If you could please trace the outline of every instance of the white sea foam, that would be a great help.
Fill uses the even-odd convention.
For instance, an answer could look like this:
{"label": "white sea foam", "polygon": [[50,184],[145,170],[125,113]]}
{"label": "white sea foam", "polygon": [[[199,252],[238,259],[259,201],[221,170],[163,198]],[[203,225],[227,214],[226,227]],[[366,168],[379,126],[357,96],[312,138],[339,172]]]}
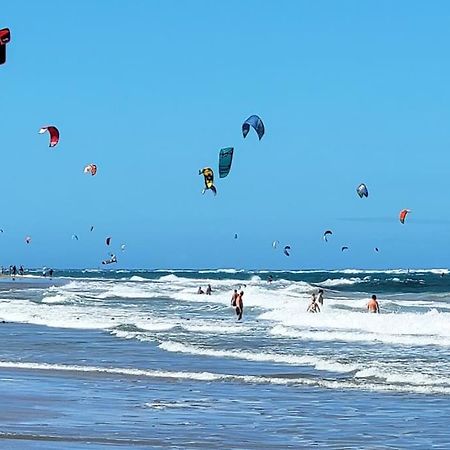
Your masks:
{"label": "white sea foam", "polygon": [[312,366],[319,370],[335,372],[350,372],[358,369],[357,365],[341,363],[333,360],[314,356],[271,353],[260,352],[256,353],[238,350],[221,350],[211,349],[169,341],[160,343],[159,347],[167,351],[174,352],[226,358],[240,359],[257,362],[273,362],[283,364],[306,366]]}

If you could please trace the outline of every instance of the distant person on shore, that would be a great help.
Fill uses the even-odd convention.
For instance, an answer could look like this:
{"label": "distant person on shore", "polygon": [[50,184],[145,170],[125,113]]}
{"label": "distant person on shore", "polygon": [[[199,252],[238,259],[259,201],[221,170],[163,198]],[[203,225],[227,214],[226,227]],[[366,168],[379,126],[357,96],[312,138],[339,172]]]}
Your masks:
{"label": "distant person on shore", "polygon": [[17,275],[17,269],[15,265],[12,267],[12,275],[15,276]]}
{"label": "distant person on shore", "polygon": [[206,290],[206,295],[211,295],[212,291],[211,286],[209,283]]}
{"label": "distant person on shore", "polygon": [[244,292],[242,291],[241,290],[237,297],[236,302],[236,315],[238,316],[238,320],[239,322],[242,318],[244,308],[243,303],[243,298]]}
{"label": "distant person on shore", "polygon": [[380,313],[379,303],[378,303],[376,295],[372,295],[371,300],[368,301],[367,308],[368,312],[373,313]]}
{"label": "distant person on shore", "polygon": [[19,270],[19,275],[23,276],[24,274],[24,270],[23,265],[20,265]]}
{"label": "distant person on shore", "polygon": [[321,305],[322,307],[323,305],[323,296],[324,292],[323,289],[319,289],[316,298],[317,303]]}
{"label": "distant person on shore", "polygon": [[198,289],[197,294],[203,294],[206,293],[202,290],[201,285]]}
{"label": "distant person on shore", "polygon": [[317,302],[316,301],[316,294],[314,293],[313,292],[311,302],[307,309],[307,312],[315,313],[320,312],[320,308]]}

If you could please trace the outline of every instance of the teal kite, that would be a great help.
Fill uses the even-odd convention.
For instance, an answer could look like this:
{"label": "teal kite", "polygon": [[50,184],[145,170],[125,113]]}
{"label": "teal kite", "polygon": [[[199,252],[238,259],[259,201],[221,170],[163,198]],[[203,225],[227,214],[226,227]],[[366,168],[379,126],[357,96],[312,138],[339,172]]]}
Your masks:
{"label": "teal kite", "polygon": [[222,178],[226,177],[228,175],[231,168],[233,156],[234,148],[232,147],[227,147],[222,149],[221,148],[219,155],[219,177]]}

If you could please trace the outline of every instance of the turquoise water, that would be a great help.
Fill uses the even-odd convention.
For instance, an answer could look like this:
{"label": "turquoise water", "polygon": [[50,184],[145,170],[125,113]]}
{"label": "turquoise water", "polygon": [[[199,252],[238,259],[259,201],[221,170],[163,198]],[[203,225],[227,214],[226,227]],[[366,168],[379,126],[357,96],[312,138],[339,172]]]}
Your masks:
{"label": "turquoise water", "polygon": [[[32,277],[0,284],[2,347],[0,351],[0,394],[5,406],[0,413],[0,436],[2,448],[282,448],[450,448],[450,434],[447,430],[450,400],[450,302],[449,275],[444,270],[412,271],[305,271],[291,272],[229,271],[57,271],[57,278],[43,282]],[[236,286],[244,289],[244,322],[238,323],[230,306],[231,292]],[[325,288],[325,304],[321,314],[305,313],[311,293],[319,287]],[[379,296],[382,315],[372,315],[365,312],[367,300],[373,292]],[[212,284],[212,296],[196,295],[197,288]],[[266,281],[269,273],[275,278],[271,284]]]}

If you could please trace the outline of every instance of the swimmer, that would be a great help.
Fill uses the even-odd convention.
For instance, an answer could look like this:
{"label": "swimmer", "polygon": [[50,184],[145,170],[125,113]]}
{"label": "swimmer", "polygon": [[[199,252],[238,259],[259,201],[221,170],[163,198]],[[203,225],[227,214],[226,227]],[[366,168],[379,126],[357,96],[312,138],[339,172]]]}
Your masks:
{"label": "swimmer", "polygon": [[211,286],[209,283],[206,290],[206,295],[211,295],[212,291]]}
{"label": "swimmer", "polygon": [[204,292],[201,287],[201,285],[198,289],[197,294],[204,294]]}
{"label": "swimmer", "polygon": [[379,303],[378,303],[376,295],[372,295],[372,297],[369,301],[367,305],[367,308],[368,312],[373,313],[380,313]]}

